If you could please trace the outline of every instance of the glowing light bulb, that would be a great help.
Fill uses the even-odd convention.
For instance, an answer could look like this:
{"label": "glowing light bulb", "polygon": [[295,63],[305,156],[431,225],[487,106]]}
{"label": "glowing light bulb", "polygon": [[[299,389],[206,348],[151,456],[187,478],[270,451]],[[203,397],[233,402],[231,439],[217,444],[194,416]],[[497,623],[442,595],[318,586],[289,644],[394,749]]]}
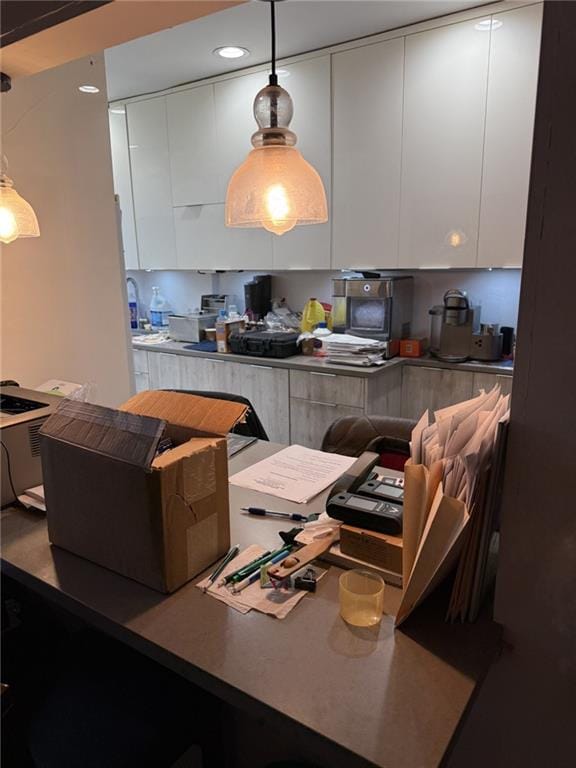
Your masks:
{"label": "glowing light bulb", "polygon": [[18,236],[18,229],[16,219],[12,211],[5,207],[0,207],[0,241],[7,244],[15,240]]}
{"label": "glowing light bulb", "polygon": [[294,227],[296,222],[288,218],[290,211],[290,206],[287,193],[283,185],[278,183],[270,186],[265,193],[265,208],[268,215],[262,222],[264,228],[276,234],[281,235],[290,230]]}

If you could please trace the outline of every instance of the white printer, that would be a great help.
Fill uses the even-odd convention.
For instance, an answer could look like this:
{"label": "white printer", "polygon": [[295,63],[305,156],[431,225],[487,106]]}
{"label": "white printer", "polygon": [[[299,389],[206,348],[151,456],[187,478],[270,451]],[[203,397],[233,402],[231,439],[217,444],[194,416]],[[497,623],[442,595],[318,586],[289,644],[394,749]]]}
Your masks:
{"label": "white printer", "polygon": [[16,386],[0,386],[0,433],[1,469],[0,482],[2,507],[14,501],[15,495],[19,495],[26,489],[42,484],[42,471],[40,455],[40,440],[39,431],[45,421],[62,401],[61,397]]}

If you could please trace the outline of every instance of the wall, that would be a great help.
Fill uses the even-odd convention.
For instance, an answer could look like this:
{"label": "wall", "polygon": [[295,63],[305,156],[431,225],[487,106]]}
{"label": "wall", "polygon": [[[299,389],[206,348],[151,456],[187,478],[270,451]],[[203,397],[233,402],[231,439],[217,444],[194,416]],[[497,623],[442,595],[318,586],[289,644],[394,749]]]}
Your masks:
{"label": "wall", "polygon": [[[1,265],[2,296],[1,319],[1,377],[15,379],[25,386],[34,387],[51,378],[94,383],[94,401],[114,406],[127,398],[131,391],[130,359],[127,332],[124,272],[119,251],[111,166],[105,75],[102,55],[90,60],[85,59],[14,82],[13,90],[1,96],[3,148],[16,189],[34,205],[42,234],[39,238],[17,240],[2,248]],[[97,84],[101,92],[95,95],[78,92],[79,83]]]}
{"label": "wall", "polygon": [[[414,273],[397,273],[414,275],[414,300],[413,335],[429,335],[429,319],[428,310],[435,304],[441,303],[444,292],[453,287],[467,290],[472,301],[482,305],[481,320],[485,322],[516,327],[517,322],[521,272],[517,270],[444,270],[430,271],[420,270]],[[149,306],[153,285],[158,285],[166,298],[170,300],[174,311],[182,313],[199,306],[201,294],[213,292],[231,293],[236,296],[240,309],[244,310],[243,285],[257,273],[245,272],[210,275],[187,271],[135,271],[127,273],[137,279],[144,308]],[[300,310],[309,297],[315,296],[322,300],[331,301],[331,278],[340,276],[341,272],[317,271],[286,271],[273,273],[273,294],[278,297],[284,297],[294,309]]]}
{"label": "wall", "polygon": [[576,611],[575,588],[576,564],[576,356],[574,352],[573,287],[576,281],[576,221],[574,214],[574,180],[576,176],[576,3],[549,2],[545,4],[519,321],[519,329],[509,439],[503,494],[500,561],[496,589],[495,619],[503,625],[505,644],[502,654],[487,675],[447,766],[454,768],[565,768],[576,763]]}

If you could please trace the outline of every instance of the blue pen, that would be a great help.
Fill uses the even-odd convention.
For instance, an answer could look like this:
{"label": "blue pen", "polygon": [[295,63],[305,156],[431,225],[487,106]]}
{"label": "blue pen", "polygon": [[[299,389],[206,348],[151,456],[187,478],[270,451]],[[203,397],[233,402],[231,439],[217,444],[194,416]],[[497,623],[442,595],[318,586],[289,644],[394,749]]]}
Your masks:
{"label": "blue pen", "polygon": [[[234,586],[233,591],[234,594],[238,593],[251,584],[260,579],[260,568],[256,572]],[[279,553],[264,564],[266,566],[275,564],[285,559],[289,554],[291,548],[287,548],[284,551]]]}

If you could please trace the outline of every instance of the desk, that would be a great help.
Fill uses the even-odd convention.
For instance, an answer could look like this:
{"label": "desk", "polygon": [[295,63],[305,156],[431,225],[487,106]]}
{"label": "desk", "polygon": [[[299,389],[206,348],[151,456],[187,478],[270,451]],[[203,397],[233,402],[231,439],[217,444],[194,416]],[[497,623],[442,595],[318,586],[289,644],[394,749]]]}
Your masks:
{"label": "desk", "polygon": [[[420,607],[400,631],[394,631],[392,618],[385,615],[379,629],[349,628],[338,616],[338,568],[331,566],[314,596],[307,596],[283,622],[257,613],[241,615],[189,584],[167,597],[49,544],[45,519],[29,512],[11,509],[2,513],[2,569],[6,574],[238,708],[304,734],[330,768],[375,765],[387,768],[431,768],[440,764],[475,689],[498,650],[500,634],[497,626],[487,620],[472,626],[446,626],[433,596]],[[275,519],[247,517],[239,512],[240,506],[255,505],[302,510],[302,506],[231,486],[232,542],[245,546],[251,543],[273,544],[286,523]],[[231,459],[231,474],[283,448],[279,445],[262,442],[250,446]],[[304,507],[308,513],[322,510],[325,494]],[[397,602],[399,591],[387,584],[388,604]]]}

